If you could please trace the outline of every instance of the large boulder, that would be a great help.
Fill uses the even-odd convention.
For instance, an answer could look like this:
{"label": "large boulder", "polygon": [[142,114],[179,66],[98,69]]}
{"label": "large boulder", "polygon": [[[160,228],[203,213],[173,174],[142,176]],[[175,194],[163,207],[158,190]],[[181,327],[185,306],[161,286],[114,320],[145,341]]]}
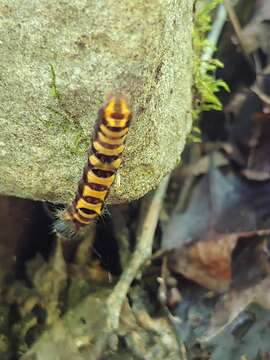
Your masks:
{"label": "large boulder", "polygon": [[19,2],[15,0],[2,0],[0,6],[0,55],[1,59],[0,106],[0,192],[26,198],[67,203],[71,201],[81,176],[98,111],[109,94],[120,93],[126,95],[133,109],[133,118],[124,155],[124,162],[110,193],[109,202],[116,203],[138,198],[156,186],[164,175],[171,171],[179,161],[191,123],[192,46],[191,42],[192,22],[192,0],[135,0],[116,1],[104,0],[89,1],[81,0],[65,1],[44,0]]}

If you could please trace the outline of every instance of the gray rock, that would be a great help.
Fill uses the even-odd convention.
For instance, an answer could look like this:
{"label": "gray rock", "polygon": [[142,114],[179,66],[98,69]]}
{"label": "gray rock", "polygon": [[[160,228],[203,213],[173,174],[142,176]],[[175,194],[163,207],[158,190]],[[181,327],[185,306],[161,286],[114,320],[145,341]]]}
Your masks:
{"label": "gray rock", "polygon": [[[98,0],[94,1],[86,0],[60,1],[46,0],[32,1],[2,0],[0,7],[0,193],[21,197],[56,202],[70,202],[74,195],[85,161],[98,110],[103,105],[107,95],[115,92],[125,94],[133,108],[133,119],[124,155],[124,163],[110,194],[109,202],[116,203],[138,198],[156,186],[164,175],[171,171],[179,161],[191,123],[192,48],[191,44],[192,12],[192,0],[130,0],[120,1]],[[53,95],[51,64],[54,68],[59,99]]]}

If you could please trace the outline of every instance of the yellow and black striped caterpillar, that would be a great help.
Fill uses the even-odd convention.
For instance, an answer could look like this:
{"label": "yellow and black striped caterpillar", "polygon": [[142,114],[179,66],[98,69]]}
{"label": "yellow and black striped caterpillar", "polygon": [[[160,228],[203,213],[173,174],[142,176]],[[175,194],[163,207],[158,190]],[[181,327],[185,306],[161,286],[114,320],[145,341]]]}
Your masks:
{"label": "yellow and black striped caterpillar", "polygon": [[65,222],[71,223],[75,231],[89,224],[98,218],[102,211],[106,198],[115,179],[116,173],[122,162],[122,154],[125,146],[125,142],[129,128],[129,124],[131,119],[131,112],[126,100],[122,97],[112,97],[109,101],[100,111],[97,127],[88,156],[88,160],[84,168],[82,179],[79,183],[77,192],[74,200],[71,205],[61,215],[61,219]]}

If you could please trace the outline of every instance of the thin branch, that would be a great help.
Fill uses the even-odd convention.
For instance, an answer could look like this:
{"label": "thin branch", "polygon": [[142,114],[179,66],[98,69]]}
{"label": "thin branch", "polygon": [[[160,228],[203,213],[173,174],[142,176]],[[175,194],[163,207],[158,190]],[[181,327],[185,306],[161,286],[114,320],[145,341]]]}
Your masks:
{"label": "thin branch", "polygon": [[167,318],[167,320],[175,337],[176,341],[178,345],[179,353],[179,360],[187,360],[186,348],[182,340],[181,332],[180,331],[179,324],[181,323],[181,319],[172,315],[167,305],[167,287],[166,282],[169,275],[169,273],[167,265],[168,260],[166,255],[163,259],[162,263],[161,272],[161,276],[158,280],[159,284],[159,291],[158,291],[160,303]]}
{"label": "thin branch", "polygon": [[119,321],[121,310],[130,286],[132,282],[136,277],[140,269],[151,256],[154,236],[160,212],[166,192],[169,180],[169,176],[166,176],[162,181],[151,199],[148,210],[143,223],[141,234],[137,240],[137,245],[128,267],[125,269],[107,302],[108,310],[109,314],[108,319],[108,327],[112,330],[117,330],[119,325]]}
{"label": "thin branch", "polygon": [[107,311],[107,318],[106,325],[103,330],[103,335],[99,336],[97,340],[91,348],[91,354],[89,359],[97,359],[101,357],[108,343],[110,336],[118,330],[121,311],[131,284],[134,279],[138,276],[138,273],[151,257],[154,236],[160,212],[166,192],[169,181],[169,176],[166,176],[162,181],[150,200],[147,213],[143,219],[142,230],[137,240],[137,245],[129,264],[122,274],[118,282],[109,297],[106,303]]}
{"label": "thin branch", "polygon": [[225,8],[223,4],[220,4],[218,8],[215,20],[207,37],[208,42],[212,45],[210,46],[205,47],[205,48],[201,57],[202,62],[207,62],[211,60],[216,49],[216,46],[218,42],[221,33],[227,18],[227,13]]}
{"label": "thin branch", "polygon": [[250,88],[261,100],[261,101],[268,105],[270,105],[270,97],[266,94],[255,84]]}
{"label": "thin branch", "polygon": [[239,44],[241,47],[245,57],[249,64],[251,64],[251,61],[249,56],[249,52],[246,46],[245,41],[243,35],[242,28],[233,6],[232,7],[231,0],[224,0],[224,5],[228,14],[229,18],[233,28]]}

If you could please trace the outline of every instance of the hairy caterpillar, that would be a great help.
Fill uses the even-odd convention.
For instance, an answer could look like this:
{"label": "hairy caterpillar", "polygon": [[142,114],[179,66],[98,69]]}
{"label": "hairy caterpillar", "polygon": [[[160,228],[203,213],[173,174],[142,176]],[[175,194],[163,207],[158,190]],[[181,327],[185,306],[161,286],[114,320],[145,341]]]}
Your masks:
{"label": "hairy caterpillar", "polygon": [[125,147],[125,142],[129,128],[129,124],[131,119],[131,112],[126,100],[122,97],[112,97],[109,101],[99,112],[99,117],[96,130],[88,156],[88,160],[84,168],[83,175],[79,183],[75,198],[70,206],[60,214],[60,219],[65,223],[72,224],[74,232],[96,220],[102,212],[106,198],[115,179],[116,173],[122,162],[122,154]]}

